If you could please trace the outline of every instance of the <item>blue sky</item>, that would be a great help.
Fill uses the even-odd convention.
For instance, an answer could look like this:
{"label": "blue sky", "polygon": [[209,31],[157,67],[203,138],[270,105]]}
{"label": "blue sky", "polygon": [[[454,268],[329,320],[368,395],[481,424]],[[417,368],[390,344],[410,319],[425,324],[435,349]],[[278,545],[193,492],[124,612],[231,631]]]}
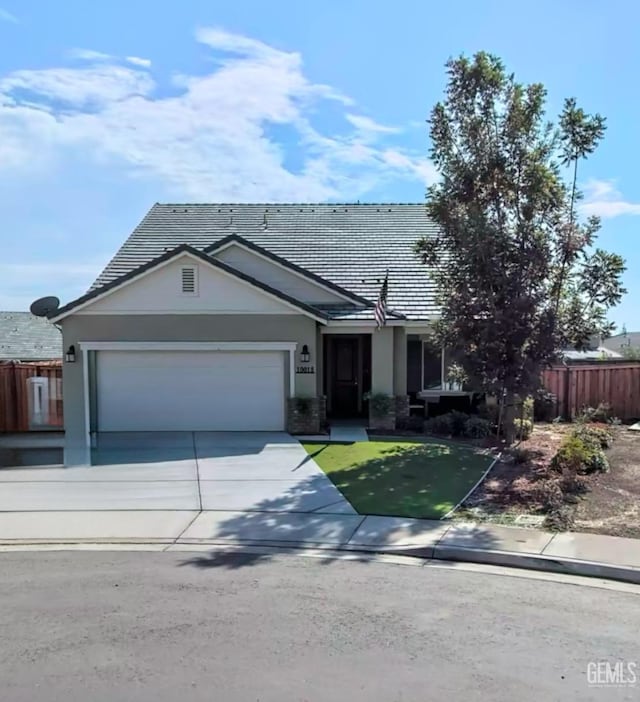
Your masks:
{"label": "blue sky", "polygon": [[444,63],[449,56],[485,50],[498,54],[522,82],[542,81],[549,90],[549,116],[556,116],[566,96],[575,96],[586,111],[603,113],[609,122],[606,138],[598,153],[580,167],[580,181],[585,194],[582,212],[598,214],[604,219],[599,244],[626,257],[628,295],[611,316],[618,323],[640,330],[640,278],[640,248],[636,231],[640,222],[640,182],[636,173],[640,142],[634,93],[640,66],[640,45],[636,40],[640,9],[629,2],[578,0],[530,3],[484,0],[432,4],[423,0],[331,0],[327,1],[183,0],[178,5],[148,0],[97,2],[82,0],[0,0],[0,207],[3,212],[0,263],[0,309],[25,309],[35,297],[53,293],[68,301],[83,292],[154,201],[420,201],[436,174],[427,157],[428,139],[425,119],[445,87]]}

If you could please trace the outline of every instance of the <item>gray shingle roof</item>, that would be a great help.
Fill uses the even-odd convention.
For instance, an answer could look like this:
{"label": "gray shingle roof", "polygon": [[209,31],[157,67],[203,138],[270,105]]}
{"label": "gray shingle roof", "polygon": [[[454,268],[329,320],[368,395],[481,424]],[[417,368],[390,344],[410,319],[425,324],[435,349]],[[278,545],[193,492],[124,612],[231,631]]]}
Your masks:
{"label": "gray shingle roof", "polygon": [[436,314],[435,285],[427,267],[421,264],[413,252],[413,246],[420,237],[437,235],[437,226],[427,217],[424,204],[155,204],[94,283],[93,288],[99,287],[144,264],[181,244],[188,244],[202,251],[223,238],[235,234],[362,297],[375,302],[387,268],[389,272],[388,307],[410,319],[430,319]]}
{"label": "gray shingle roof", "polygon": [[640,332],[628,332],[615,335],[602,342],[602,346],[606,348],[622,354],[625,348],[631,347],[634,348],[640,348]]}
{"label": "gray shingle roof", "polygon": [[562,352],[562,355],[569,360],[598,360],[622,358],[621,354],[603,346],[599,346],[596,348],[579,351],[574,349],[567,349]]}
{"label": "gray shingle roof", "polygon": [[60,359],[62,355],[62,338],[59,329],[45,318],[36,317],[27,312],[0,312],[0,361],[15,360],[30,361]]}

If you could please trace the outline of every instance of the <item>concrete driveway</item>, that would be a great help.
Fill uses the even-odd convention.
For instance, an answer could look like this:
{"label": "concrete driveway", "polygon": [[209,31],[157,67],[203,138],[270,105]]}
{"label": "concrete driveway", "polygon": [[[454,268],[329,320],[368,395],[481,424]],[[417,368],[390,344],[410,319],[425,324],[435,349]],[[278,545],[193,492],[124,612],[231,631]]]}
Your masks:
{"label": "concrete driveway", "polygon": [[100,435],[92,457],[93,466],[74,468],[20,468],[0,470],[0,511],[123,510],[218,510],[241,512],[313,512],[331,514],[355,514],[354,510],[297,441],[287,433],[245,432],[131,432]]}

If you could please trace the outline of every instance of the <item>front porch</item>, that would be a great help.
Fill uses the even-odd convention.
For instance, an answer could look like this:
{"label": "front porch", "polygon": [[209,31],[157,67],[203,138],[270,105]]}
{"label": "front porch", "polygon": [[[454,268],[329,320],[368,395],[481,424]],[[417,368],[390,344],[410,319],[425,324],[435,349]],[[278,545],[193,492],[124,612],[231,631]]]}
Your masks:
{"label": "front porch", "polygon": [[297,368],[296,374],[317,369],[316,386],[318,396],[309,398],[295,397],[290,400],[288,428],[294,434],[314,434],[328,430],[333,421],[358,420],[361,425],[379,431],[390,431],[408,427],[411,422],[420,420],[409,420],[410,415],[425,417],[443,407],[464,409],[471,400],[471,394],[447,380],[448,369],[456,356],[448,350],[433,349],[427,340],[428,329],[389,325],[379,330],[369,326],[329,326],[319,328],[314,350],[317,358],[310,361],[307,368]]}

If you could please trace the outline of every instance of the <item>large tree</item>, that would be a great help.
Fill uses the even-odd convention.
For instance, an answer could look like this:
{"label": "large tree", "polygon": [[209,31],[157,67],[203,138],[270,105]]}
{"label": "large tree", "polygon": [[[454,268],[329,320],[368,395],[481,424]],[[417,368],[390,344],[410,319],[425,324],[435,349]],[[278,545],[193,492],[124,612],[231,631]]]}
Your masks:
{"label": "large tree", "polygon": [[484,390],[506,397],[510,407],[515,396],[528,394],[539,386],[541,370],[565,347],[583,347],[592,335],[607,335],[613,327],[607,320],[607,311],[625,292],[620,283],[625,261],[619,256],[594,247],[599,224],[597,217],[582,221],[579,216],[578,163],[594,151],[605,132],[605,120],[599,115],[589,116],[570,98],[555,124],[545,118],[546,91],[542,84],[521,85],[507,72],[499,58],[480,52],[471,59],[461,57],[447,62],[448,80],[445,99],[434,107],[430,118],[431,156],[441,178],[428,190],[428,215],[440,225],[440,236],[419,241],[418,250],[425,262],[433,266],[439,287],[442,316],[434,328],[439,342],[459,349],[465,370],[480,382]]}

